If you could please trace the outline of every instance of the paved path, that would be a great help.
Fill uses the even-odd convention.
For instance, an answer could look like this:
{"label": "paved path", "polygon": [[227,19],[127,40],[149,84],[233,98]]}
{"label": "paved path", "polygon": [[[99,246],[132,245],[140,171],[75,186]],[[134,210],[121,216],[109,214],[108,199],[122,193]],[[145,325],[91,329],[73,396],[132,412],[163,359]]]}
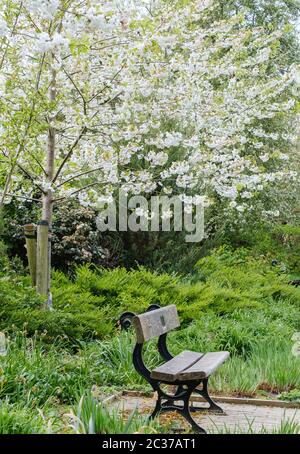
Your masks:
{"label": "paved path", "polygon": [[[193,413],[193,416],[199,424],[208,432],[253,433],[257,433],[263,431],[271,434],[273,430],[277,430],[288,421],[292,421],[300,432],[300,409],[271,407],[264,406],[246,405],[222,403],[221,405],[225,412],[225,415]],[[137,408],[139,412],[144,414],[150,413],[154,405],[154,399],[150,398],[130,396],[122,396],[113,404],[126,411],[131,411]],[[176,418],[172,418],[172,426],[174,421],[175,428],[183,429],[188,428],[181,417],[176,415]],[[164,414],[161,418],[166,418],[168,414]],[[201,404],[195,403],[196,406]]]}

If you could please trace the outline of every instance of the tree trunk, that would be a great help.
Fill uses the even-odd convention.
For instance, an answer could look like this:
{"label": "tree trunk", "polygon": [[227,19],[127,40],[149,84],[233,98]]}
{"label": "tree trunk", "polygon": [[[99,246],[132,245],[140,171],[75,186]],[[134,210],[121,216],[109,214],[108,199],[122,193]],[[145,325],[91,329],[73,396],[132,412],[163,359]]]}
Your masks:
{"label": "tree trunk", "polygon": [[[44,294],[45,288],[45,281],[47,284],[47,289],[46,293],[48,298],[47,303],[48,308],[51,308],[52,304],[52,299],[50,290],[51,276],[51,232],[52,224],[53,202],[53,197],[51,185],[53,181],[55,169],[54,169],[56,145],[56,131],[52,124],[54,118],[49,118],[49,124],[47,142],[46,169],[46,181],[48,186],[42,200],[42,219],[37,240],[38,246],[37,268],[38,272],[37,290],[39,294]],[[56,71],[52,69],[52,75],[49,90],[50,92],[49,96],[51,103],[54,103],[56,99]],[[44,263],[46,254],[47,256],[46,261],[47,265],[45,268]]]}

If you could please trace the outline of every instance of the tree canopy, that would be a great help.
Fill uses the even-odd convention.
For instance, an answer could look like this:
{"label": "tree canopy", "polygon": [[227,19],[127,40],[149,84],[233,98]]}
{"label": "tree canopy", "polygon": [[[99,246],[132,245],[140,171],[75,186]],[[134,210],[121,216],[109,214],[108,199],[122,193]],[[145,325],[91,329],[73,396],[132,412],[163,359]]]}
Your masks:
{"label": "tree canopy", "polygon": [[[158,191],[205,195],[210,203],[220,198],[242,212],[272,185],[287,178],[296,180],[296,174],[290,165],[297,138],[295,131],[299,80],[299,70],[296,62],[281,63],[284,54],[281,42],[292,32],[283,17],[290,18],[297,7],[297,2],[277,2],[272,13],[274,27],[269,26],[270,2],[202,0],[168,2],[164,1],[146,2],[144,9],[132,2],[78,2],[71,0],[38,0],[21,2],[11,1],[3,3],[0,25],[1,46],[0,113],[1,128],[0,137],[2,178],[5,182],[2,201],[7,203],[11,196],[44,201],[44,208],[65,197],[77,196],[83,204],[97,204],[98,195],[110,196],[119,187],[134,193],[154,193]],[[277,20],[276,7],[285,13]]]}

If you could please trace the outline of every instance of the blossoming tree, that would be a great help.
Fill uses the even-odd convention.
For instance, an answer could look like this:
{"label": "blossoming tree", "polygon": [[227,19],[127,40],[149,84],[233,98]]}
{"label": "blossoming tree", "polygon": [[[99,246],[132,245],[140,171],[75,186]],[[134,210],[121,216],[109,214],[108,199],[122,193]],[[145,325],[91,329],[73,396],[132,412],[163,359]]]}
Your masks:
{"label": "blossoming tree", "polygon": [[[4,1],[0,21],[0,105],[0,143],[3,181],[0,204],[8,203],[13,196],[41,204],[41,219],[51,227],[53,205],[68,197],[78,197],[81,203],[96,206],[100,195],[109,197],[119,188],[132,193],[153,194],[157,192],[206,195],[211,204],[220,197],[231,208],[241,212],[254,206],[254,200],[272,183],[297,176],[289,168],[289,149],[295,145],[296,136],[291,131],[298,91],[298,69],[292,65],[279,71],[280,41],[289,30],[285,28],[271,32],[261,27],[250,28],[242,13],[226,19],[218,19],[219,0],[205,0],[140,2],[136,6],[134,2],[57,0]],[[42,288],[41,293],[49,292],[49,279],[46,287]],[[50,270],[50,257],[46,265]]]}

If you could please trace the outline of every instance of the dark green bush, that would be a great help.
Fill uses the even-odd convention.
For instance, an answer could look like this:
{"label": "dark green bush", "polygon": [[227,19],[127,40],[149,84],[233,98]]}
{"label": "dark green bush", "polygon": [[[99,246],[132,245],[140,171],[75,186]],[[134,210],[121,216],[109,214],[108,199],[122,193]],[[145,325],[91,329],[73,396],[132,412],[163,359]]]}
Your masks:
{"label": "dark green bush", "polygon": [[74,280],[57,271],[53,273],[52,291],[53,295],[53,312],[41,309],[42,302],[30,286],[29,278],[13,272],[0,275],[0,329],[11,331],[13,326],[22,329],[25,322],[27,331],[31,336],[36,332],[47,332],[46,339],[51,340],[58,336],[66,338],[70,342],[96,338],[102,338],[112,332],[121,313],[126,310],[142,313],[151,304],[167,305],[176,304],[184,324],[201,319],[209,313],[225,315],[239,309],[250,308],[261,310],[267,307],[268,302],[285,301],[296,306],[300,306],[300,290],[288,284],[288,277],[272,267],[262,259],[252,258],[247,250],[231,251],[227,248],[222,248],[198,262],[195,273],[191,281],[183,280],[178,276],[154,273],[141,267],[136,270],[128,270],[121,268],[110,270],[85,265],[77,268]]}
{"label": "dark green bush", "polygon": [[1,268],[3,272],[5,268],[6,270],[7,268],[9,263],[8,261],[6,248],[4,244],[0,241],[0,270]]}
{"label": "dark green bush", "polygon": [[[59,336],[64,338],[69,342],[75,342],[85,339],[100,338],[108,334],[112,330],[112,326],[104,310],[88,302],[88,295],[84,294],[80,295],[74,286],[73,292],[64,294],[64,292],[61,288],[57,290],[64,298],[57,298],[57,304],[54,305],[54,310],[49,311],[42,308],[43,302],[41,298],[37,296],[34,289],[30,285],[29,277],[21,277],[12,272],[8,275],[0,275],[0,330],[11,332],[16,329],[23,330],[25,326],[28,335],[34,335],[35,332],[48,334],[43,338],[47,341],[52,341]],[[55,294],[55,280],[54,282],[54,296]]]}
{"label": "dark green bush", "polygon": [[[96,220],[97,214],[93,209],[82,207],[76,199],[75,199],[54,206],[52,234],[52,262],[53,266],[66,272],[71,272],[78,264],[89,263],[111,267],[116,266],[121,263],[122,257],[122,242],[117,233],[101,233],[96,226]],[[20,202],[14,201],[5,207],[3,214],[5,221],[5,227],[0,228],[0,237],[5,241],[10,257],[20,257],[26,264],[26,255],[23,226],[27,223],[35,223],[39,221],[40,213],[38,206],[28,202]]]}

